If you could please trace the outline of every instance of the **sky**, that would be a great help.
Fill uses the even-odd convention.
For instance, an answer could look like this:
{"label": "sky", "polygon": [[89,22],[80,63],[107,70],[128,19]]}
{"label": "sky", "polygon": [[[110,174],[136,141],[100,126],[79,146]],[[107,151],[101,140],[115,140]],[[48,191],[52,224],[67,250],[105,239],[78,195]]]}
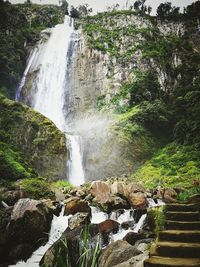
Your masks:
{"label": "sky", "polygon": [[[107,5],[108,6],[111,6],[117,3],[119,3],[122,7],[125,6],[127,1],[130,3],[134,3],[136,1],[134,0],[67,0],[68,3],[72,5],[77,6],[81,4],[86,4],[87,2],[91,8],[92,6],[94,13],[106,10]],[[193,0],[150,0],[146,0],[146,5],[151,5],[153,9],[153,14],[155,14],[156,9],[159,4],[167,1],[171,2],[173,6],[180,6],[182,10],[183,7],[188,5],[195,1]],[[58,4],[59,2],[59,0],[32,0],[33,3],[46,4]],[[22,3],[26,0],[10,0],[11,3]]]}

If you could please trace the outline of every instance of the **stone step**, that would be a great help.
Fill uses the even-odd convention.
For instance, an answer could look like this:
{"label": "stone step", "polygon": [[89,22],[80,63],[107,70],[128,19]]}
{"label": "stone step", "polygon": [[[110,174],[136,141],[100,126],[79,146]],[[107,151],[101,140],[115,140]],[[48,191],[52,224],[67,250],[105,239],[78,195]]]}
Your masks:
{"label": "stone step", "polygon": [[200,243],[200,229],[199,231],[185,230],[164,230],[166,231],[159,232],[158,239],[160,241],[173,241],[178,242],[195,243]]}
{"label": "stone step", "polygon": [[183,221],[178,221],[166,220],[165,222],[165,226],[166,230],[199,230],[200,228],[200,221],[193,221],[189,222]]}
{"label": "stone step", "polygon": [[200,259],[193,258],[187,259],[180,258],[176,258],[160,257],[155,256],[150,258],[144,261],[144,267],[181,267],[200,267]]}
{"label": "stone step", "polygon": [[173,242],[157,242],[155,245],[155,246],[150,252],[152,256],[174,257],[183,258],[199,258],[200,260],[200,244],[198,243],[191,243]]}
{"label": "stone step", "polygon": [[180,203],[173,203],[171,204],[167,204],[165,208],[166,208],[166,211],[174,211],[181,212],[184,211],[182,212],[186,211],[187,212],[198,211],[200,210],[199,203],[184,204]]}
{"label": "stone step", "polygon": [[165,216],[167,220],[182,221],[198,221],[199,219],[200,213],[197,211],[189,212],[185,212],[181,211],[183,212],[171,211],[169,211],[165,213]]}

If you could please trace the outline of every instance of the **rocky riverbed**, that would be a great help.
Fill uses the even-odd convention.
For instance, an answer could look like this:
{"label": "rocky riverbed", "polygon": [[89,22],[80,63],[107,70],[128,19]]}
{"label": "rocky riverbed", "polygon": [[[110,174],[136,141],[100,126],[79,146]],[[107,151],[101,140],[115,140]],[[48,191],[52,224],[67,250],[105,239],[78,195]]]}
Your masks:
{"label": "rocky riverbed", "polygon": [[[63,250],[62,245],[67,244],[64,255],[70,266],[77,266],[80,257],[84,249],[83,233],[87,232],[86,238],[87,248],[90,253],[98,246],[99,266],[112,266],[117,259],[118,266],[126,266],[124,262],[136,263],[141,264],[148,256],[149,245],[155,236],[155,226],[152,222],[151,211],[152,207],[163,205],[162,199],[166,202],[173,201],[177,191],[171,189],[161,190],[145,190],[141,185],[123,180],[112,179],[106,180],[96,181],[71,190],[66,192],[64,187],[58,195],[60,200],[52,199],[44,199],[36,200],[29,198],[28,194],[21,189],[20,193],[16,190],[10,191],[5,193],[1,204],[0,215],[1,231],[0,246],[2,254],[0,266],[8,266],[11,264],[16,264],[20,259],[26,262],[24,266],[38,266],[44,263],[48,266],[58,266],[57,251]],[[47,242],[48,246],[44,246],[42,250],[39,249],[40,255],[36,260],[37,262],[32,265],[27,265],[30,261],[32,253]],[[90,265],[92,258],[90,254],[87,259]],[[17,266],[23,266],[21,261]]]}

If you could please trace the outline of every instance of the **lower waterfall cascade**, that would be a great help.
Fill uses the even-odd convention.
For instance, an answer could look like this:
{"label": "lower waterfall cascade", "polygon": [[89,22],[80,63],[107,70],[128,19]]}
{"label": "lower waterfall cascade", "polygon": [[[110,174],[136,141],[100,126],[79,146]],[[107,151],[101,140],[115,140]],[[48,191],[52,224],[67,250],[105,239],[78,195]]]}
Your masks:
{"label": "lower waterfall cascade", "polygon": [[[114,234],[111,233],[109,236],[109,244],[118,240],[122,240],[126,235],[131,232],[138,233],[142,229],[147,215],[145,214],[141,215],[138,221],[139,222],[135,222],[134,215],[135,210],[131,208],[132,209],[123,209],[120,213],[117,211],[113,211],[109,214],[100,210],[100,209],[91,205],[91,224],[98,224],[108,219],[114,220],[120,224],[118,232]],[[51,225],[48,241],[45,245],[38,248],[26,262],[20,260],[16,265],[11,265],[8,267],[39,267],[39,263],[42,258],[48,249],[62,236],[63,232],[67,229],[68,225],[68,220],[73,215],[67,215],[69,216],[64,215],[65,206],[63,205],[59,216],[58,217],[54,215]],[[148,200],[148,207],[153,207],[165,205],[163,201],[158,199],[156,202],[150,198]],[[121,226],[122,222],[134,222],[133,227],[129,227],[128,229],[123,229]],[[100,242],[100,247],[105,249],[106,245]]]}
{"label": "lower waterfall cascade", "polygon": [[63,204],[63,206],[59,216],[58,217],[54,215],[51,225],[51,229],[49,235],[48,241],[47,242],[44,246],[40,246],[32,255],[26,262],[22,261],[20,261],[15,265],[10,265],[10,267],[15,267],[13,266],[20,267],[38,267],[39,265],[39,263],[43,256],[46,252],[61,236],[65,230],[68,226],[68,220],[71,215],[67,216],[64,215],[64,211],[65,207]]}

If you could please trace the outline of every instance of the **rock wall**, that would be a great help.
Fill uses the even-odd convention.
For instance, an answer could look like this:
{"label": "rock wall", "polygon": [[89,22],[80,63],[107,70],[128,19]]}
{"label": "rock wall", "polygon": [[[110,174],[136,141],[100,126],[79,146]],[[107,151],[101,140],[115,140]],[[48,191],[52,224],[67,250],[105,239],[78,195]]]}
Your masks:
{"label": "rock wall", "polygon": [[[144,49],[152,39],[159,37],[164,39],[170,36],[182,37],[185,32],[185,27],[183,22],[177,21],[161,21],[156,18],[150,17],[144,17],[134,14],[117,14],[113,16],[106,13],[105,13],[77,21],[75,25],[80,31],[80,38],[76,48],[71,77],[72,77],[72,83],[76,97],[76,102],[80,111],[85,111],[92,108],[97,108],[98,98],[103,98],[105,102],[110,104],[111,97],[119,93],[122,83],[131,80],[135,78],[134,70],[144,71],[153,68],[157,73],[162,89],[166,91],[173,87],[176,82],[164,66],[159,58],[152,54],[148,56],[144,56]],[[172,57],[171,62],[174,67],[178,67],[181,63],[179,52],[172,49]]]}

